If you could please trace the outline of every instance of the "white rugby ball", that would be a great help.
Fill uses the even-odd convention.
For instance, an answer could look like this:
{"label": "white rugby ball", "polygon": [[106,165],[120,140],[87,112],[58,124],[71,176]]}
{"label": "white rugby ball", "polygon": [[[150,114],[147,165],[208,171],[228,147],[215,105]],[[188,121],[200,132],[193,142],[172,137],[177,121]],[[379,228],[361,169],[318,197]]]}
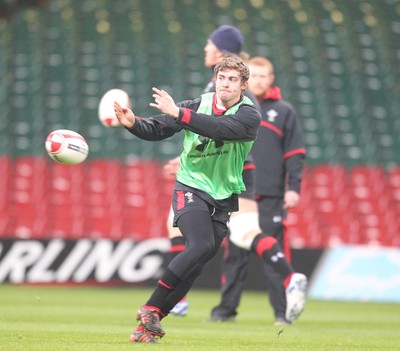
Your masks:
{"label": "white rugby ball", "polygon": [[50,157],[54,160],[60,163],[65,164],[78,164],[84,161],[87,157],[89,152],[89,148],[87,143],[85,139],[79,134],[73,131],[60,129],[52,132],[46,137],[45,147]]}
{"label": "white rugby ball", "polygon": [[130,108],[130,99],[128,94],[124,90],[118,89],[111,89],[104,94],[101,99],[99,104],[98,113],[99,118],[102,124],[108,127],[120,127],[121,125],[118,120],[115,114],[114,109],[114,101],[118,102],[122,107],[126,107]]}

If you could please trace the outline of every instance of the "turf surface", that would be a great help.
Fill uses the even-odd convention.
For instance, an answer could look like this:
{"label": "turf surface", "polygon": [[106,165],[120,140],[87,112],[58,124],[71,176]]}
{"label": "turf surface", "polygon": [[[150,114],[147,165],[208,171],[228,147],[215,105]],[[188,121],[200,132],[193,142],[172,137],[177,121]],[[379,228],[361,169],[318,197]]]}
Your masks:
{"label": "turf surface", "polygon": [[237,323],[213,323],[207,322],[210,310],[219,300],[218,292],[195,290],[189,293],[190,308],[188,317],[169,317],[162,322],[167,334],[158,344],[133,344],[129,342],[130,331],[138,324],[135,320],[135,311],[149,296],[151,290],[143,288],[92,288],[40,287],[0,285],[0,351],[36,350],[44,351],[67,350],[88,351],[148,349],[183,351],[222,350],[226,351],[245,350],[277,350],[294,351],[305,350],[309,351],[338,350],[400,350],[400,304],[347,303],[343,302],[308,301],[305,312],[294,325],[282,329],[273,325],[272,313],[264,293],[246,292],[243,296]]}

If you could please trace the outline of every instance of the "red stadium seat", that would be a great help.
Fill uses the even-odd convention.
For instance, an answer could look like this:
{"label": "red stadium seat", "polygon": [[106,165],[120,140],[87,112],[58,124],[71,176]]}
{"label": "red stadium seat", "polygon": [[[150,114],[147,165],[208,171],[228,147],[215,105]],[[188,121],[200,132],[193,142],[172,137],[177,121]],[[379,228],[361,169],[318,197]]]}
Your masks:
{"label": "red stadium seat", "polygon": [[48,235],[49,226],[48,219],[48,206],[44,203],[29,203],[15,203],[11,205],[11,215],[12,219],[13,231],[14,235],[18,238],[42,238]]}
{"label": "red stadium seat", "polygon": [[312,184],[323,185],[328,185],[332,186],[335,184],[339,184],[344,182],[346,172],[344,166],[340,165],[332,164],[327,165],[318,165],[311,169],[312,176],[310,180]]}
{"label": "red stadium seat", "polygon": [[93,206],[89,208],[87,213],[88,225],[88,230],[87,235],[92,238],[110,238],[114,240],[122,239],[124,237],[123,224],[123,215],[122,208],[121,204],[116,204],[113,206]]}
{"label": "red stadium seat", "polygon": [[[39,158],[21,157],[13,161],[6,157],[0,157],[0,169],[2,173],[0,180],[0,237],[9,235],[27,238],[61,237],[71,239],[88,238],[110,238],[116,241],[126,237],[136,240],[142,240],[149,237],[167,236],[166,222],[170,207],[174,179],[163,176],[162,165],[152,161],[143,161],[125,164],[118,161],[96,160],[71,167]],[[305,169],[300,205],[289,212],[286,225],[288,236],[293,247],[320,247],[336,245],[340,243],[357,244],[399,245],[398,232],[400,228],[400,167],[394,167],[386,173],[379,167],[359,166],[347,169],[339,165],[320,165]]]}
{"label": "red stadium seat", "polygon": [[50,211],[50,232],[53,237],[60,237],[68,239],[77,239],[82,238],[87,236],[87,229],[88,225],[84,215],[85,207],[79,203],[75,205],[68,204],[64,205],[52,205]]}
{"label": "red stadium seat", "polygon": [[0,237],[5,237],[11,235],[10,210],[11,184],[13,177],[13,169],[11,159],[7,156],[0,156],[0,212]]}

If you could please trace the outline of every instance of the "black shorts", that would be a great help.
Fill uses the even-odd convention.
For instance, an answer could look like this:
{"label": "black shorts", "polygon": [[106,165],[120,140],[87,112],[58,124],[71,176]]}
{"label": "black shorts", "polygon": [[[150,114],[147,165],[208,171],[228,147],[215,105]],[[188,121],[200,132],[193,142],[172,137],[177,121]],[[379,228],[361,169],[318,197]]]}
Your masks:
{"label": "black shorts", "polygon": [[214,234],[218,236],[223,238],[227,234],[228,230],[227,224],[229,221],[231,213],[230,212],[221,210],[215,207],[211,204],[206,201],[201,197],[194,191],[189,191],[178,189],[174,189],[172,201],[172,206],[174,213],[173,226],[177,228],[179,217],[186,213],[194,211],[204,211],[209,213],[213,222],[218,222],[219,226],[214,226],[214,228],[218,227],[220,232]]}

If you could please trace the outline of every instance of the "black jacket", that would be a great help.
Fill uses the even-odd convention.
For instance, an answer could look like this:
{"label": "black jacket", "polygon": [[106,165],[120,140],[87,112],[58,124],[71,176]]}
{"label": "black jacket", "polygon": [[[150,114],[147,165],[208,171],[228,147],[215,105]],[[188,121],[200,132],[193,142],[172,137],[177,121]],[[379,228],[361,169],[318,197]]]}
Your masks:
{"label": "black jacket", "polygon": [[264,98],[260,103],[262,115],[262,119],[257,138],[253,146],[252,153],[256,166],[256,191],[257,195],[283,197],[285,190],[292,190],[300,192],[302,172],[306,151],[304,145],[303,136],[300,123],[297,115],[292,106],[281,98],[279,88],[274,86],[274,96]]}

